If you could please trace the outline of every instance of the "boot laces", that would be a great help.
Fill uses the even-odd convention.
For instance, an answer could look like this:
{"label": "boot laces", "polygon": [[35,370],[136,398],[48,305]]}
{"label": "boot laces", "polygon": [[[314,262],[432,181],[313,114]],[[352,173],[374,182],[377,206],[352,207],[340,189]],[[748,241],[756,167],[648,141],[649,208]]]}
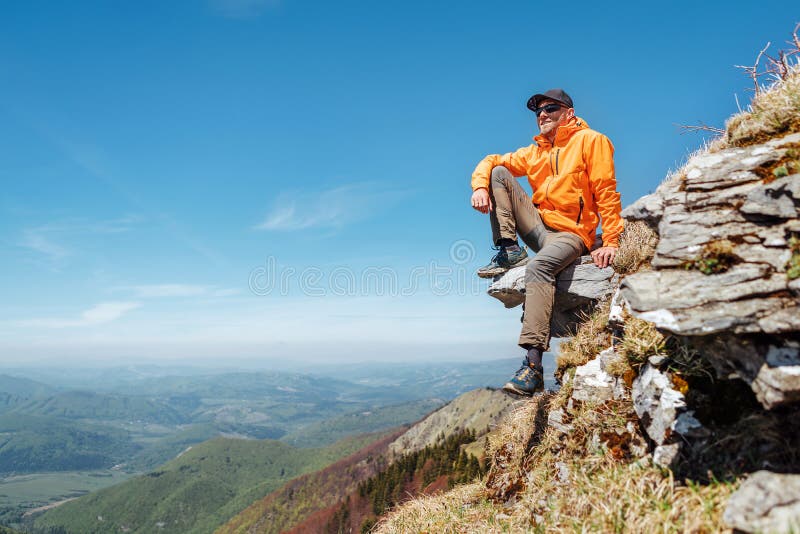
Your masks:
{"label": "boot laces", "polygon": [[493,246],[492,249],[498,251],[491,259],[492,263],[500,264],[500,259],[507,259],[507,252],[505,247],[501,246]]}

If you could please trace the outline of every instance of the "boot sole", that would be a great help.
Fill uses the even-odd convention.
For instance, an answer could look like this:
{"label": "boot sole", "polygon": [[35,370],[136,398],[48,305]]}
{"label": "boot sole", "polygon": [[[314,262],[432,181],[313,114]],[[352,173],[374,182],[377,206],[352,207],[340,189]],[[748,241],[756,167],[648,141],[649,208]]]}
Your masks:
{"label": "boot sole", "polygon": [[477,272],[477,276],[481,278],[493,278],[497,276],[502,275],[510,269],[501,267],[496,269],[479,271]]}
{"label": "boot sole", "polygon": [[531,392],[517,388],[513,383],[507,383],[502,387],[502,391],[518,396],[531,397],[538,393],[543,393],[545,389],[538,389],[533,392]]}
{"label": "boot sole", "polygon": [[488,270],[481,270],[477,271],[477,276],[481,278],[493,278],[497,276],[501,275],[514,268],[526,265],[530,258],[526,257],[525,259],[519,261],[513,265],[509,267],[499,267],[495,269]]}

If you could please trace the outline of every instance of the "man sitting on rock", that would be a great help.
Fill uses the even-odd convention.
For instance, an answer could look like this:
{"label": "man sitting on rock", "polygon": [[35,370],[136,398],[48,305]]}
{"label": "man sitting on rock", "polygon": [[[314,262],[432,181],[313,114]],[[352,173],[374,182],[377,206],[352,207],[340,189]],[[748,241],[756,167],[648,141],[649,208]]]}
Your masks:
{"label": "man sitting on rock", "polygon": [[[598,222],[602,216],[602,247],[590,252],[594,262],[600,269],[609,266],[614,259],[622,229],[620,196],[616,189],[612,144],[607,137],[590,129],[582,119],[575,116],[572,99],[560,88],[531,96],[526,106],[536,114],[540,134],[534,138],[537,143],[503,155],[489,155],[478,164],[472,176],[472,208],[489,214],[494,244],[499,249],[490,264],[478,270],[478,277],[495,277],[514,267],[527,264],[525,276],[526,290],[522,329],[518,344],[528,352],[522,366],[503,389],[516,394],[531,395],[544,390],[542,354],[549,349],[550,326],[557,274],[593,248]],[[527,175],[534,195],[530,198],[515,178]],[[530,261],[525,250],[517,243],[517,233],[536,254]]]}

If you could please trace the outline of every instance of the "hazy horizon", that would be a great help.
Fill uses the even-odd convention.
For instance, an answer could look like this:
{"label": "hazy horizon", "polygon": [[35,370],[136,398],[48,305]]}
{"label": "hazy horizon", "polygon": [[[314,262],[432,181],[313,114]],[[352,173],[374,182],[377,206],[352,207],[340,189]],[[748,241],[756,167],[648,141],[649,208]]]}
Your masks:
{"label": "hazy horizon", "polygon": [[[485,343],[481,352],[481,347],[443,344],[440,348],[433,345],[393,345],[382,351],[362,351],[354,352],[346,350],[323,353],[312,347],[306,347],[295,353],[284,349],[278,354],[269,356],[258,352],[264,348],[253,347],[254,353],[248,356],[238,355],[220,356],[216,354],[198,355],[181,355],[170,357],[145,356],[131,348],[122,350],[133,354],[123,357],[102,353],[91,356],[86,351],[66,354],[67,359],[46,356],[19,358],[14,356],[23,354],[22,350],[0,360],[0,373],[7,369],[47,368],[121,368],[133,366],[149,366],[167,368],[248,369],[305,370],[312,373],[315,366],[356,365],[379,365],[383,363],[391,365],[409,365],[418,366],[444,364],[465,364],[522,358],[524,352],[512,343],[504,348],[494,344]],[[553,340],[553,351],[546,353],[546,358],[552,359],[558,345],[558,340]],[[167,352],[171,352],[171,348],[162,348]]]}

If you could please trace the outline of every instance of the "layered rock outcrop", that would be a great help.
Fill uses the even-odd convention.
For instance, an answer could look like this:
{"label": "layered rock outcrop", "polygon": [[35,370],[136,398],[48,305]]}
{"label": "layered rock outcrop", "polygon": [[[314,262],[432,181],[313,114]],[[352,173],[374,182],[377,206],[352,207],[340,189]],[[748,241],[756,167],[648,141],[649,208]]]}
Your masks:
{"label": "layered rock outcrop", "polygon": [[633,314],[673,334],[692,337],[693,342],[714,365],[720,376],[736,375],[749,383],[762,405],[770,408],[800,400],[800,279],[789,276],[787,268],[795,252],[790,245],[793,236],[800,235],[800,174],[789,174],[800,157],[800,137],[799,133],[745,148],[733,148],[698,155],[690,159],[682,174],[662,184],[654,194],[642,198],[622,214],[630,220],[641,220],[658,228],[659,240],[650,271],[636,273],[622,280],[621,291]]}

